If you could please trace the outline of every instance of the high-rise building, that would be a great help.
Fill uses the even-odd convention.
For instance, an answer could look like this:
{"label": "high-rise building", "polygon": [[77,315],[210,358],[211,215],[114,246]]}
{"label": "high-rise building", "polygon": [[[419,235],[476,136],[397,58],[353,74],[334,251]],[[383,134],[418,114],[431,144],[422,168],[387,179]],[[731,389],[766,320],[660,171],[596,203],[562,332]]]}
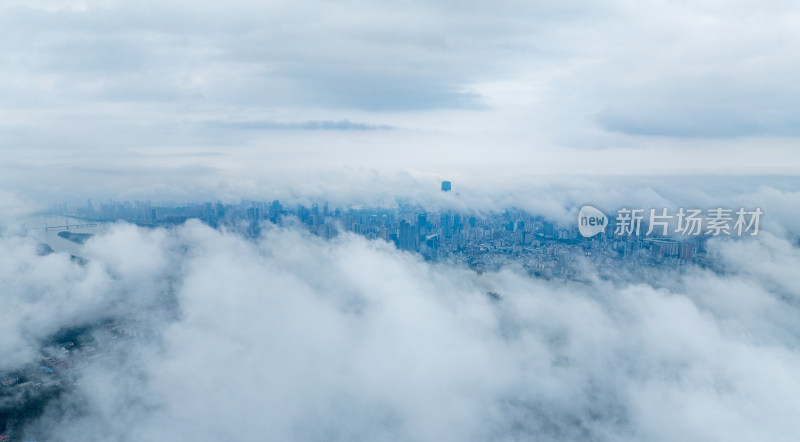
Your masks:
{"label": "high-rise building", "polygon": [[278,223],[280,216],[281,206],[279,200],[274,200],[271,205],[269,213],[270,222],[274,224]]}
{"label": "high-rise building", "polygon": [[680,246],[680,259],[684,261],[691,261],[692,259],[692,255],[693,251],[692,246],[690,243],[686,242],[682,242]]}
{"label": "high-rise building", "polygon": [[418,239],[415,228],[406,220],[402,220],[399,225],[397,247],[402,250],[413,251],[418,251]]}

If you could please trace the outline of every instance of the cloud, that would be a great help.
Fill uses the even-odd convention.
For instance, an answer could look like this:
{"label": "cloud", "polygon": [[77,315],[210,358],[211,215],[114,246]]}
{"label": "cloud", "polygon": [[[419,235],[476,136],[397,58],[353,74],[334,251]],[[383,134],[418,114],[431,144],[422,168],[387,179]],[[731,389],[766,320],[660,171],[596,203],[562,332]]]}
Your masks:
{"label": "cloud", "polygon": [[144,438],[253,440],[264,438],[286,440],[523,440],[666,440],[685,439],[788,440],[797,430],[795,400],[800,388],[793,375],[800,366],[797,354],[797,289],[790,272],[800,264],[800,250],[787,239],[768,233],[750,239],[709,244],[719,259],[719,270],[688,267],[680,272],[665,269],[648,278],[620,273],[610,279],[597,277],[593,268],[585,268],[581,283],[536,279],[511,267],[481,274],[447,263],[430,263],[385,243],[344,234],[329,242],[292,229],[268,228],[257,242],[191,222],[172,230],[148,230],[120,224],[88,241],[83,253],[90,263],[81,267],[59,253],[39,257],[28,240],[4,237],[3,296],[13,306],[4,321],[4,353],[16,356],[2,361],[6,370],[36,361],[40,343],[58,328],[108,314],[137,337],[98,344],[101,357],[78,372],[80,381],[48,404],[42,417],[25,425],[25,437],[52,440],[131,440]]}
{"label": "cloud", "polygon": [[[363,182],[361,175],[381,174],[383,184],[401,175],[416,174],[477,181],[486,176],[524,184],[535,174],[611,175],[756,174],[797,174],[797,126],[796,60],[792,57],[798,38],[794,6],[781,2],[724,6],[714,2],[643,4],[632,2],[576,3],[553,5],[514,1],[460,5],[412,1],[396,4],[353,1],[335,5],[324,2],[219,3],[86,1],[73,4],[3,2],[0,18],[0,76],[2,107],[0,185],[28,199],[52,201],[118,198],[145,199],[229,199],[265,195],[278,199],[296,187],[341,187],[350,181]],[[321,183],[318,176],[338,177],[342,182]]]}
{"label": "cloud", "polygon": [[[222,439],[227,440],[787,440],[798,431],[797,283],[800,194],[796,175],[797,85],[798,10],[792,2],[545,3],[349,2],[101,2],[6,1],[0,7],[1,186],[15,193],[0,192],[0,373],[36,373],[43,358],[62,355],[60,335],[88,328],[96,348],[35,419],[16,422],[29,437],[44,440]],[[742,241],[711,241],[714,266],[636,273],[583,266],[577,281],[545,281],[510,266],[480,275],[452,263],[431,263],[382,243],[344,234],[329,243],[295,230],[271,228],[255,242],[193,222],[168,230],[115,225],[81,247],[82,262],[60,252],[46,254],[21,226],[37,204],[105,199],[330,201],[336,205],[392,206],[413,202],[432,210],[493,211],[518,208],[570,223],[578,206],[589,201],[610,212],[619,207],[762,207],[762,234]],[[28,399],[1,390],[0,410]],[[453,192],[438,191],[442,179],[453,180]]]}
{"label": "cloud", "polygon": [[254,121],[243,121],[237,122],[221,121],[208,123],[213,126],[237,129],[256,130],[359,130],[363,131],[376,130],[389,130],[394,129],[390,126],[384,125],[374,125],[365,123],[353,122],[346,119],[338,121],[324,121],[312,120],[296,122]]}
{"label": "cloud", "polygon": [[23,218],[34,212],[38,207],[33,203],[22,198],[16,194],[0,189],[0,234],[5,229],[10,229],[14,230],[19,227],[18,222]]}
{"label": "cloud", "polygon": [[[267,5],[239,2],[235,5],[210,5],[201,9],[186,1],[168,7],[154,2],[134,6],[117,3],[86,2],[83,10],[43,10],[30,5],[7,5],[7,26],[13,40],[40,24],[49,26],[48,33],[40,33],[28,45],[17,71],[31,70],[42,80],[49,75],[61,96],[79,100],[168,101],[227,103],[276,106],[317,105],[371,109],[417,109],[471,106],[475,96],[461,89],[473,69],[464,55],[442,57],[440,45],[447,31],[438,25],[447,25],[447,18],[419,3],[403,9],[353,2],[350,10],[316,1],[301,8],[285,1]],[[409,69],[407,63],[419,63],[422,69]],[[374,22],[380,16],[386,17],[384,24]]]}
{"label": "cloud", "polygon": [[[530,135],[532,126],[560,141],[577,131],[598,131],[611,145],[616,135],[703,138],[757,136],[796,136],[798,89],[792,81],[799,66],[789,54],[798,46],[795,6],[781,1],[732,7],[714,2],[643,4],[628,2],[580,2],[554,6],[515,1],[460,5],[412,1],[396,4],[353,1],[335,5],[317,1],[258,4],[246,1],[207,4],[142,2],[87,1],[73,7],[6,1],[2,21],[2,82],[12,86],[1,91],[8,111],[37,108],[34,117],[42,118],[48,110],[69,117],[67,110],[112,103],[128,105],[128,120],[159,121],[132,105],[173,106],[176,111],[203,110],[206,120],[224,119],[232,109],[328,111],[336,122],[344,111],[377,115],[392,113],[411,121],[402,127],[425,127],[432,115],[475,116],[485,130],[498,130],[499,123],[515,134]],[[457,125],[447,129],[462,133],[467,127]],[[131,137],[145,134],[130,129]]]}

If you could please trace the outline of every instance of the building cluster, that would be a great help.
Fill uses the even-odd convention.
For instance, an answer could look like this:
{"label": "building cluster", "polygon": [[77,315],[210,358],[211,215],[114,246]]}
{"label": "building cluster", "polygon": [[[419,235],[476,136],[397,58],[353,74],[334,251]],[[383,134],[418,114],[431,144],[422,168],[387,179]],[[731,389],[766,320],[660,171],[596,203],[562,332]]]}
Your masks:
{"label": "building cluster", "polygon": [[447,259],[464,263],[478,270],[494,268],[510,263],[517,263],[538,275],[568,277],[577,271],[577,264],[588,260],[600,265],[622,262],[634,266],[652,266],[656,265],[679,266],[689,263],[705,263],[708,259],[705,248],[706,236],[684,238],[679,241],[670,237],[650,236],[615,236],[613,224],[603,233],[589,239],[581,237],[575,224],[561,224],[521,210],[510,210],[494,213],[466,213],[450,210],[427,211],[417,206],[407,205],[389,209],[373,208],[333,207],[328,204],[284,204],[277,200],[271,202],[243,201],[238,204],[207,203],[156,207],[149,202],[111,202],[95,206],[90,203],[77,207],[58,206],[53,208],[60,215],[100,222],[126,221],[144,226],[166,226],[180,224],[189,219],[197,219],[215,228],[223,227],[256,238],[266,223],[301,226],[313,234],[328,239],[344,231],[393,243],[398,249],[418,253],[430,260]]}

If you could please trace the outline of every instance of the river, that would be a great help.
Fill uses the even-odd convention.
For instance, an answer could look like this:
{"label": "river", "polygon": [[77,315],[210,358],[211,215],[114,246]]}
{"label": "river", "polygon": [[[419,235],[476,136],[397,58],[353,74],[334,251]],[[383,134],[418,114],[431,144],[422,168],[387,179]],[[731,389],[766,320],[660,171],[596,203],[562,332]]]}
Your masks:
{"label": "river", "polygon": [[55,251],[68,253],[75,255],[80,256],[83,245],[60,237],[58,233],[67,230],[63,227],[55,227],[68,225],[72,226],[86,224],[96,224],[92,227],[70,227],[69,232],[78,233],[96,234],[104,231],[108,228],[109,223],[89,221],[81,219],[59,216],[46,216],[38,215],[28,217],[23,224],[30,234],[49,246]]}

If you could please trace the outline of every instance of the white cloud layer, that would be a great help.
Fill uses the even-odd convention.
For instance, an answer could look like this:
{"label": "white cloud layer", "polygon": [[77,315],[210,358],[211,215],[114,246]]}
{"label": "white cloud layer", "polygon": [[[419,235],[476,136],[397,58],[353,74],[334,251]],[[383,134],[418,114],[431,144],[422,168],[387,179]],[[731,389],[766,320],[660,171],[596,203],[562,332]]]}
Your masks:
{"label": "white cloud layer", "polygon": [[[85,368],[80,382],[48,407],[42,419],[27,426],[28,437],[50,440],[262,440],[791,440],[798,431],[798,315],[798,290],[792,276],[800,266],[800,249],[786,239],[767,232],[753,239],[712,244],[723,271],[692,268],[680,273],[666,270],[652,279],[598,278],[587,268],[580,283],[538,280],[511,268],[478,275],[467,269],[428,262],[383,243],[345,234],[330,242],[292,230],[268,229],[257,243],[192,222],[172,230],[145,230],[122,224],[88,241],[84,252],[90,263],[82,267],[60,254],[36,256],[34,243],[17,237],[3,237],[2,291],[4,298],[2,351],[5,370],[37,359],[37,341],[60,327],[122,312],[140,337],[112,347],[109,356]],[[175,300],[178,318],[168,319],[154,313]],[[501,295],[499,302],[486,295],[490,291]]]}

